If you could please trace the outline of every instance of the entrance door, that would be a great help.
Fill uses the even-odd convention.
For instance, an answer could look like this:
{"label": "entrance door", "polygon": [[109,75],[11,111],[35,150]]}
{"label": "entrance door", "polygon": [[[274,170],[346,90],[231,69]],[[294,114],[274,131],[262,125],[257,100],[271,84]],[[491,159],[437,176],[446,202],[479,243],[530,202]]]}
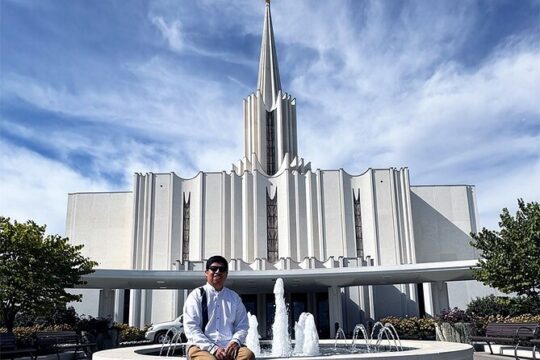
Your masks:
{"label": "entrance door", "polygon": [[295,323],[299,320],[301,313],[307,311],[307,293],[292,293],[290,299],[291,297],[289,316],[290,332],[293,337],[294,335],[294,327]]}
{"label": "entrance door", "polygon": [[272,337],[272,325],[274,321],[275,309],[275,295],[273,294],[266,294],[266,334],[260,334],[266,339],[271,339]]}
{"label": "entrance door", "polygon": [[251,294],[242,294],[244,295],[240,295],[240,296],[245,307],[247,311],[248,312],[252,314],[250,315],[257,315],[257,295]]}
{"label": "entrance door", "polygon": [[328,293],[326,292],[316,293],[316,303],[317,313],[316,322],[319,335],[319,338],[324,339],[329,339],[330,337],[329,311],[329,306]]}

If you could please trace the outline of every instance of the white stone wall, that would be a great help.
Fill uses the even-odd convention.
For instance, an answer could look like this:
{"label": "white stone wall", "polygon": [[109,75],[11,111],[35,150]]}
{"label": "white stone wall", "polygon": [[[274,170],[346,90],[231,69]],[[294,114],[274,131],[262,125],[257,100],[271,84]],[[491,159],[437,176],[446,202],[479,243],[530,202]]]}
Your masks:
{"label": "white stone wall", "polygon": [[469,245],[470,233],[477,231],[476,210],[476,203],[474,187],[462,185],[453,186],[411,186],[411,201],[413,212],[414,233],[417,262],[429,262],[476,259],[480,256],[477,251]]}
{"label": "white stone wall", "polygon": [[[284,168],[273,178],[257,171],[246,171],[239,175],[234,172],[199,173],[191,179],[184,179],[173,173],[134,174],[134,193],[119,193],[71,194],[69,200],[67,230],[72,242],[85,244],[85,254],[100,262],[100,268],[122,268],[172,270],[182,257],[183,211],[184,198],[190,200],[189,260],[199,261],[216,254],[250,263],[267,255],[266,233],[267,229],[266,194],[278,197],[278,222],[279,256],[298,261],[310,256],[325,262],[329,257],[356,257],[356,244],[353,194],[360,194],[364,256],[369,257],[375,266],[476,258],[477,254],[468,244],[470,231],[476,229],[474,188],[466,186],[409,186],[408,169],[370,169],[361,175],[351,175],[342,170],[321,170],[301,172]],[[416,315],[418,311],[416,285],[359,286],[342,290],[342,314],[351,322],[391,315]],[[131,308],[141,310],[131,315],[131,323],[140,326],[174,318],[180,312],[184,292],[169,290],[140,290],[132,292]],[[447,305],[446,290],[436,291],[426,284],[426,309],[435,313],[439,307]],[[451,288],[448,294],[455,297]]]}
{"label": "white stone wall", "polygon": [[190,197],[190,235],[189,244],[190,260],[200,260],[219,253],[232,258],[240,258],[248,262],[267,255],[266,237],[266,194],[277,196],[279,253],[280,257],[289,257],[297,261],[310,256],[325,260],[331,256],[355,257],[356,253],[353,201],[353,190],[361,195],[363,237],[365,253],[381,265],[409,263],[414,262],[412,227],[408,194],[408,173],[406,169],[370,170],[361,175],[352,176],[341,170],[318,170],[304,174],[286,169],[275,177],[270,177],[258,172],[244,172],[241,177],[234,173],[200,173],[192,179],[183,179],[172,173],[135,175],[135,189],[136,219],[135,223],[136,267],[140,269],[171,269],[176,259],[181,259],[183,199]]}
{"label": "white stone wall", "polygon": [[73,193],[68,195],[68,205],[66,223],[66,235],[72,244],[78,245],[83,244],[82,254],[99,263],[99,268],[131,269],[133,246],[132,236],[133,222],[133,194],[129,192],[114,192],[110,193]]}
{"label": "white stone wall", "polygon": [[[414,259],[411,212],[407,169],[383,169],[371,170],[354,177],[341,170],[320,170],[303,173],[285,168],[273,178],[262,173],[245,171],[240,177],[234,173],[200,173],[192,179],[183,179],[172,173],[135,175],[135,186],[137,215],[135,236],[137,267],[141,269],[171,269],[176,259],[181,259],[183,199],[190,197],[190,225],[189,256],[192,261],[202,260],[216,254],[251,262],[258,258],[265,258],[267,253],[266,236],[266,193],[278,197],[278,222],[279,256],[301,262],[306,257],[315,257],[323,261],[331,257],[356,257],[353,199],[353,189],[361,198],[363,239],[365,255],[371,257],[376,265],[412,263]],[[400,285],[347,290],[345,307],[351,314],[360,306],[368,306],[368,317],[390,314],[415,315],[418,309],[409,305],[417,298],[414,288]],[[174,292],[159,291],[159,297],[153,296],[150,290],[142,298],[150,309],[152,322],[174,317],[177,308],[169,305],[179,302]],[[388,291],[402,295],[394,297],[395,301],[385,301],[393,312],[387,312],[382,305],[375,313],[371,304],[381,298],[388,298]],[[149,314],[142,311],[140,323],[147,323]]]}

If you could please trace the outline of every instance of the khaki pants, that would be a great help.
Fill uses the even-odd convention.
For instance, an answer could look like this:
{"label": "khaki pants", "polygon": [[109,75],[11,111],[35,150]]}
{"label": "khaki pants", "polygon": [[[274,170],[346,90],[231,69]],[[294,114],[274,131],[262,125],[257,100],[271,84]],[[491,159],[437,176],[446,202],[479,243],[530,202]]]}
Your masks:
{"label": "khaki pants", "polygon": [[[193,360],[217,360],[214,356],[208,352],[202,350],[196,346],[191,346],[188,351],[188,359]],[[252,351],[248,347],[242,346],[244,347],[240,347],[237,355],[236,360],[255,360],[255,357]]]}

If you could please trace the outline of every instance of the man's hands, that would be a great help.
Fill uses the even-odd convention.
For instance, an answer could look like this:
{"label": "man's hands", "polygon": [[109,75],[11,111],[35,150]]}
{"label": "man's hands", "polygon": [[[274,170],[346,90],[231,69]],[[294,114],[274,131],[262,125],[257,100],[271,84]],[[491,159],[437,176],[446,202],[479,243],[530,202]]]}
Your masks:
{"label": "man's hands", "polygon": [[230,341],[225,350],[226,354],[230,360],[235,360],[237,356],[240,345],[235,341]]}
{"label": "man's hands", "polygon": [[224,348],[219,347],[213,355],[215,356],[217,360],[229,360],[229,358],[227,356]]}
{"label": "man's hands", "polygon": [[240,347],[238,343],[234,341],[230,341],[225,349],[221,347],[217,349],[213,355],[215,356],[217,360],[235,360],[238,353],[238,351]]}

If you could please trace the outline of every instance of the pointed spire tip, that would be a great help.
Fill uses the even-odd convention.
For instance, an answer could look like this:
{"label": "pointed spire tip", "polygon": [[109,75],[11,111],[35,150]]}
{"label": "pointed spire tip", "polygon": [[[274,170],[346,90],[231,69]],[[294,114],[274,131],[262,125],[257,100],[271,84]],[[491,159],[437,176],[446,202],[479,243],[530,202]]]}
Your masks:
{"label": "pointed spire tip", "polygon": [[263,28],[259,66],[257,86],[261,93],[263,101],[268,108],[272,108],[276,102],[279,90],[281,90],[281,83],[279,75],[278,64],[274,38],[270,8],[270,0],[266,0],[266,7]]}

